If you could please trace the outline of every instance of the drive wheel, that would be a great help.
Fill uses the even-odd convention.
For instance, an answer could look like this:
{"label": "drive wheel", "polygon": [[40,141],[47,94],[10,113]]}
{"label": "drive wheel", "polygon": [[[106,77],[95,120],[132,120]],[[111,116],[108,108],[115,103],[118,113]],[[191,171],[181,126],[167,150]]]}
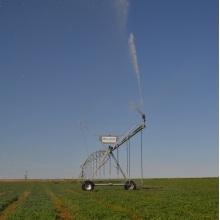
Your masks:
{"label": "drive wheel", "polygon": [[135,185],[134,181],[127,181],[124,186],[125,190],[135,190],[136,188],[136,183]]}
{"label": "drive wheel", "polygon": [[82,187],[83,190],[88,191],[92,191],[94,188],[94,183],[92,181],[86,180],[88,181],[83,182]]}

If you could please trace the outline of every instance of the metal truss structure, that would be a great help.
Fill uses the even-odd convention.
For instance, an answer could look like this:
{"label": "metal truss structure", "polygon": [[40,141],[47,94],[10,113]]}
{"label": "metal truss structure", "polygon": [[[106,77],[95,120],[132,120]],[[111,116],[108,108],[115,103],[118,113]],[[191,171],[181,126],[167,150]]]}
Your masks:
{"label": "metal truss structure", "polygon": [[[135,135],[143,129],[145,128],[145,116],[146,115],[142,114],[143,123],[137,127],[133,128],[126,133],[114,146],[109,146],[109,148],[107,149],[99,150],[95,151],[89,155],[85,161],[81,166],[81,171],[78,180],[83,179],[87,179],[87,180],[83,182],[82,187],[83,190],[89,191],[93,190],[95,185],[107,185],[111,186],[116,185],[122,185],[126,188],[124,189],[129,189],[134,190],[136,187],[135,183],[126,177],[126,176],[113,153],[113,151],[117,149]],[[92,181],[97,174],[97,172],[101,170],[101,169],[111,158],[113,159],[116,165],[116,167],[120,172],[126,181],[126,183],[124,184],[115,184],[111,183],[107,184],[94,184]],[[88,175],[91,174],[91,176]]]}
{"label": "metal truss structure", "polygon": [[109,161],[110,157],[110,156],[107,150],[97,150],[89,155],[85,162],[81,165],[81,170],[82,168],[80,175],[79,174],[79,179],[88,179],[90,174],[92,170],[92,174],[93,172],[92,179],[96,175],[98,170],[98,169],[96,168],[101,167]]}

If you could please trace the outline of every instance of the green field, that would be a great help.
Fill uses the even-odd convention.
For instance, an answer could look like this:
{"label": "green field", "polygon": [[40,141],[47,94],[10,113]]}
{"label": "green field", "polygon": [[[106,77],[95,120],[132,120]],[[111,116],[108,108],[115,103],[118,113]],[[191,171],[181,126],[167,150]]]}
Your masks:
{"label": "green field", "polygon": [[0,220],[6,219],[9,220],[21,220],[34,219],[38,220],[67,219],[90,219],[94,220],[103,219],[123,220],[127,219],[162,219],[176,219],[190,219],[195,220],[208,219],[212,220],[219,219],[219,178],[192,178],[183,179],[179,178],[177,179],[144,179],[144,187],[140,187],[141,184],[140,180],[135,180],[137,186],[137,190],[125,190],[123,186],[95,186],[94,191],[83,191],[80,183],[72,181],[41,181],[7,182],[0,182]]}

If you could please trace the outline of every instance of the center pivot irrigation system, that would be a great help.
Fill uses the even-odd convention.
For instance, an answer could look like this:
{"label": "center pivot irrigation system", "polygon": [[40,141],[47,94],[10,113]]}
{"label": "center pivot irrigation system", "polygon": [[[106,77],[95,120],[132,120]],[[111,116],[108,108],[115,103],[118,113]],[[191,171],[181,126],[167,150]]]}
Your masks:
{"label": "center pivot irrigation system", "polygon": [[[141,113],[143,122],[141,123],[143,124],[136,125],[133,127],[120,139],[116,136],[100,136],[100,139],[103,144],[109,144],[110,146],[106,149],[94,151],[93,153],[89,155],[85,161],[81,166],[81,171],[79,176],[78,181],[83,180],[82,187],[83,190],[87,191],[91,191],[93,190],[95,186],[123,186],[127,190],[135,190],[136,186],[135,182],[130,180],[130,139],[135,135],[141,131],[141,166],[142,178],[143,180],[142,159],[142,130],[146,127],[145,122],[145,116],[142,112],[138,111]],[[101,172],[101,168],[105,169],[104,168],[106,163],[109,162],[111,163],[111,158],[112,158],[116,165],[117,171],[120,172],[126,181],[124,184],[104,183],[94,183],[94,178],[97,174],[98,171]],[[129,160],[129,162],[127,162],[127,170],[129,170],[129,178],[127,178],[120,165],[119,166],[118,153],[116,158],[114,154],[112,153],[119,148],[122,145],[127,142],[129,142],[129,157],[127,153],[127,160]],[[91,178],[87,177],[88,172],[92,172]]]}

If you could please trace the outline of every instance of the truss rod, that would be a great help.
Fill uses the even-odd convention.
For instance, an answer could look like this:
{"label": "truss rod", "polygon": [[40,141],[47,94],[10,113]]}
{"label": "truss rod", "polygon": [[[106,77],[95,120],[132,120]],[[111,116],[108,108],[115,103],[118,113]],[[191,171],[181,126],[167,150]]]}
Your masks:
{"label": "truss rod", "polygon": [[125,138],[118,143],[113,147],[111,148],[111,152],[118,148],[119,147],[127,141],[132,137],[138,133],[139,132],[146,127],[145,122],[145,115],[142,115],[143,123],[136,129],[131,133],[126,136],[125,137]]}
{"label": "truss rod", "polygon": [[115,162],[119,171],[120,171],[124,178],[127,179],[124,173],[117,160],[112,152],[110,154]]}

